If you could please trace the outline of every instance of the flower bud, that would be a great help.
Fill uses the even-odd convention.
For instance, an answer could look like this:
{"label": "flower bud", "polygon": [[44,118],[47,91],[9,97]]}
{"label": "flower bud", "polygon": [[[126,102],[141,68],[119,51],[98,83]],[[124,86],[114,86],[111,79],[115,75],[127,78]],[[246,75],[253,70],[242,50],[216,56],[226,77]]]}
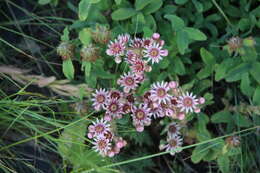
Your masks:
{"label": "flower bud", "polygon": [[93,46],[93,44],[89,44],[89,45],[82,47],[82,50],[81,48],[80,53],[82,60],[83,61],[95,62],[99,57],[98,50],[98,48]]}
{"label": "flower bud", "polygon": [[57,54],[62,57],[63,60],[71,59],[72,58],[74,53],[73,54],[74,48],[75,47],[71,44],[67,42],[61,42],[59,46],[57,48]]}
{"label": "flower bud", "polygon": [[95,30],[93,31],[92,29],[91,33],[92,31],[92,37],[96,43],[105,44],[107,44],[109,41],[111,36],[111,32],[109,31],[107,27],[99,25],[97,25]]}
{"label": "flower bud", "polygon": [[254,37],[249,37],[244,39],[243,40],[243,45],[249,47],[254,47],[256,43],[254,39],[252,38]]}

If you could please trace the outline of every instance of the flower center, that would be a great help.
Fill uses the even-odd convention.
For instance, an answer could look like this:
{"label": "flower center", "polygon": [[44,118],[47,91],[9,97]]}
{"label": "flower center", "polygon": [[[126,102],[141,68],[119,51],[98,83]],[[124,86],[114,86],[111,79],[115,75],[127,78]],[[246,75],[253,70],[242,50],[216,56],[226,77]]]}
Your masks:
{"label": "flower center", "polygon": [[172,133],[176,133],[177,131],[177,129],[175,125],[170,125],[169,128],[169,132]]}
{"label": "flower center", "polygon": [[98,133],[100,133],[104,131],[104,126],[102,124],[98,124],[97,126],[96,124],[95,131]]}
{"label": "flower center", "polygon": [[105,139],[112,139],[112,135],[113,136],[111,132],[109,131],[108,131],[103,135],[107,138]]}
{"label": "flower center", "polygon": [[119,99],[120,98],[120,94],[117,92],[112,92],[111,94],[111,98]]}
{"label": "flower center", "polygon": [[111,113],[112,112],[116,112],[118,109],[118,105],[116,103],[112,103],[109,108],[110,108]]}
{"label": "flower center", "polygon": [[98,142],[98,146],[100,150],[104,150],[106,147],[107,146],[107,142],[105,140],[101,140],[99,141]]}
{"label": "flower center", "polygon": [[173,105],[177,105],[178,103],[176,98],[172,99],[171,98],[171,102]]}
{"label": "flower center", "polygon": [[123,106],[123,111],[125,112],[129,112],[131,109],[130,105],[126,104]]}
{"label": "flower center", "polygon": [[134,84],[134,79],[131,77],[127,77],[125,80],[126,85],[129,85],[130,86]]}
{"label": "flower center", "polygon": [[104,95],[98,95],[96,99],[98,103],[102,103],[106,100],[105,99]]}
{"label": "flower center", "polygon": [[121,46],[119,44],[115,44],[113,48],[113,51],[117,53],[119,53],[121,49]]}
{"label": "flower center", "polygon": [[157,94],[159,97],[163,97],[167,94],[166,93],[165,89],[161,88],[160,88],[158,89],[157,90]]}
{"label": "flower center", "polygon": [[144,111],[140,110],[137,110],[136,113],[136,118],[140,120],[144,119],[145,118],[145,114]]}
{"label": "flower center", "polygon": [[176,147],[177,145],[177,141],[175,139],[171,139],[169,142],[169,145],[172,147]]}
{"label": "flower center", "polygon": [[183,105],[186,107],[192,107],[193,104],[193,100],[189,97],[185,97],[183,100]]}
{"label": "flower center", "polygon": [[153,47],[150,51],[150,55],[153,57],[157,57],[159,54],[159,53],[158,49],[154,48]]}

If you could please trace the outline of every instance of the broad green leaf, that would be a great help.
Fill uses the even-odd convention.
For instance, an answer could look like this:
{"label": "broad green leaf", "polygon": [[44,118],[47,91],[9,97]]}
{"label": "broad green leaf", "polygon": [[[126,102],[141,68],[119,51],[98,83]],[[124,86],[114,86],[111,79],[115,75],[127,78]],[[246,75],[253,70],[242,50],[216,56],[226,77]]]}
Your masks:
{"label": "broad green leaf", "polygon": [[202,59],[205,64],[210,66],[215,64],[215,59],[213,55],[208,51],[204,48],[201,48],[200,50],[200,54]]}
{"label": "broad green leaf", "polygon": [[142,11],[145,15],[147,15],[153,13],[160,9],[163,4],[163,1],[161,0],[151,0],[153,1],[146,6],[145,7]]}
{"label": "broad green leaf", "polygon": [[192,153],[191,157],[191,161],[194,163],[199,163],[208,153],[210,151],[208,147],[209,147],[209,144],[204,144],[196,146]]}
{"label": "broad green leaf", "polygon": [[63,31],[63,35],[61,36],[61,40],[64,41],[68,42],[69,40],[69,30],[67,26]]}
{"label": "broad green leaf", "polygon": [[256,81],[260,84],[260,69],[259,71],[260,67],[260,62],[256,62],[252,64],[252,70],[251,68],[250,73]]}
{"label": "broad green leaf", "polygon": [[144,34],[143,37],[147,38],[145,37],[151,37],[153,33],[153,32],[150,28],[145,26],[144,28],[143,26],[143,30]]}
{"label": "broad green leaf", "polygon": [[188,34],[184,31],[178,31],[176,34],[176,36],[177,46],[180,53],[181,54],[183,55],[188,47],[189,43],[189,39]]}
{"label": "broad green leaf", "polygon": [[255,90],[253,97],[253,101],[255,105],[260,105],[260,86],[258,86]]}
{"label": "broad green leaf", "polygon": [[254,63],[257,59],[257,55],[258,56],[256,51],[255,48],[251,47],[243,47],[243,55],[241,55],[241,59],[242,58],[244,62],[250,62]]}
{"label": "broad green leaf", "polygon": [[240,64],[229,71],[226,77],[226,81],[231,82],[237,81],[241,79],[243,74],[247,72],[251,69],[252,65],[253,64],[247,63],[242,63]]}
{"label": "broad green leaf", "polygon": [[211,122],[216,123],[229,123],[233,121],[232,116],[232,114],[230,112],[226,111],[222,111],[218,112],[212,115],[211,118]]}
{"label": "broad green leaf", "polygon": [[84,66],[85,77],[86,79],[87,81],[87,79],[90,75],[91,69],[91,62],[85,61],[82,63],[82,66]]}
{"label": "broad green leaf", "polygon": [[213,70],[212,66],[205,66],[207,67],[203,68],[196,74],[199,79],[203,79],[208,77],[212,74]]}
{"label": "broad green leaf", "polygon": [[131,8],[120,8],[116,10],[111,14],[112,19],[116,21],[119,20],[124,20],[130,18],[135,15],[137,14],[135,13],[137,13],[135,9]]}
{"label": "broad green leaf", "polygon": [[203,41],[207,39],[207,37],[204,33],[199,30],[195,28],[187,27],[185,27],[184,30],[185,31],[187,32],[190,39],[198,41]]}
{"label": "broad green leaf", "polygon": [[62,64],[63,73],[66,77],[67,79],[72,80],[74,77],[74,67],[71,59],[67,59],[69,60],[64,60]]}
{"label": "broad green leaf", "polygon": [[185,67],[180,57],[175,57],[174,60],[174,68],[176,73],[180,75],[184,75],[186,72]]}
{"label": "broad green leaf", "polygon": [[217,161],[219,168],[220,169],[222,173],[230,173],[230,161],[228,156],[226,155],[221,155],[223,156],[218,157]]}
{"label": "broad green leaf", "polygon": [[229,149],[227,154],[229,155],[227,156],[232,156],[236,155],[241,154],[241,148],[239,147],[235,147],[237,148],[233,147]]}
{"label": "broad green leaf", "polygon": [[83,21],[84,20],[86,20],[89,14],[89,13],[91,6],[91,2],[90,4],[89,0],[81,0],[79,4],[79,12],[78,16],[79,14],[79,19]]}
{"label": "broad green leaf", "polygon": [[187,0],[175,0],[175,3],[179,5],[182,5],[186,3],[187,2],[189,1]]}
{"label": "broad green leaf", "polygon": [[241,18],[238,24],[240,30],[243,31],[247,31],[245,30],[250,29],[250,24],[251,26],[250,21],[250,20],[246,18],[242,18],[242,20]]}
{"label": "broad green leaf", "polygon": [[197,132],[197,138],[199,141],[203,141],[211,139],[211,136],[208,130],[207,131],[207,126],[206,126],[209,121],[209,120],[208,116],[202,113],[201,113],[197,115],[198,117]]}
{"label": "broad green leaf", "polygon": [[203,12],[203,4],[200,2],[196,0],[192,0],[193,3],[195,7],[199,13]]}
{"label": "broad green leaf", "polygon": [[159,64],[160,68],[162,69],[166,69],[169,65],[170,63],[168,59],[164,58]]}
{"label": "broad green leaf", "polygon": [[136,11],[141,10],[150,3],[154,1],[152,0],[135,0],[135,9],[138,10]]}
{"label": "broad green leaf", "polygon": [[115,0],[116,5],[120,5],[122,1],[123,0]]}
{"label": "broad green leaf", "polygon": [[243,94],[248,95],[246,96],[251,97],[253,95],[254,89],[250,86],[250,82],[249,75],[250,74],[247,73],[243,74],[241,79],[240,88]]}
{"label": "broad green leaf", "polygon": [[87,46],[91,41],[91,33],[90,29],[86,28],[82,30],[79,32],[79,38],[82,43],[83,44]]}
{"label": "broad green leaf", "polygon": [[185,26],[185,24],[183,20],[179,17],[175,15],[165,15],[164,17],[169,20],[170,20],[172,27],[174,31],[181,31]]}
{"label": "broad green leaf", "polygon": [[216,73],[215,74],[215,80],[218,81],[226,77],[227,73],[228,69],[229,70],[233,63],[233,59],[229,58],[230,59],[226,59],[220,64],[216,64],[215,68],[214,68]]}
{"label": "broad green leaf", "polygon": [[238,113],[237,113],[233,115],[233,120],[237,126],[242,127],[250,127],[252,124],[251,120],[245,115],[242,115]]}

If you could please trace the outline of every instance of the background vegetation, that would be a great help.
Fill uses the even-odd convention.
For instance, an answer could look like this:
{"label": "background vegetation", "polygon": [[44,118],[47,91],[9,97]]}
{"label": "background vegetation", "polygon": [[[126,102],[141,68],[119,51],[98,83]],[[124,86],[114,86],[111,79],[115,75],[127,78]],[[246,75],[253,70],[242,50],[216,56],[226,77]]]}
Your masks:
{"label": "background vegetation", "polygon": [[[17,1],[3,0],[0,4],[0,99],[0,171],[5,172],[137,172],[221,172],[225,173],[234,172],[255,172],[260,171],[259,129],[260,121],[260,61],[259,56],[260,48],[259,44],[260,12],[259,0],[148,0],[65,0],[21,0]],[[101,158],[97,153],[93,152],[86,136],[86,128],[93,118],[101,116],[92,111],[89,99],[91,88],[105,87],[110,88],[115,87],[116,80],[125,69],[125,65],[116,65],[111,57],[106,56],[104,52],[107,45],[94,43],[93,33],[99,31],[99,26],[106,26],[111,32],[111,39],[122,33],[128,33],[134,36],[149,36],[154,32],[158,32],[165,41],[170,55],[155,66],[149,76],[149,80],[141,86],[140,92],[156,81],[166,80],[177,80],[187,89],[192,89],[195,94],[203,96],[207,103],[199,115],[191,115],[182,123],[186,127],[182,133],[184,137],[184,144],[183,151],[175,156],[159,151],[159,141],[162,136],[160,133],[168,121],[158,121],[141,133],[135,133],[133,127],[124,125],[130,120],[125,119],[119,124],[120,132],[127,140],[129,144],[120,155],[113,158]],[[82,61],[78,52],[83,45],[89,45],[92,41],[100,50],[100,58],[95,61]],[[68,41],[74,45],[76,55],[69,61],[64,61],[56,54],[56,48],[62,41]],[[229,141],[235,137],[241,142],[237,145]]]}

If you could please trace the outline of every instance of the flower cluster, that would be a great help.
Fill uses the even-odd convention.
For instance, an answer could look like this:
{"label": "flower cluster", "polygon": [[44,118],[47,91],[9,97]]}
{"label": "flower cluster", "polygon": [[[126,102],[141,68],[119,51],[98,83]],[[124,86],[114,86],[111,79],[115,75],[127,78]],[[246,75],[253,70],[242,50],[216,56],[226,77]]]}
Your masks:
{"label": "flower cluster", "polygon": [[180,152],[179,147],[181,147],[183,143],[183,140],[181,136],[180,135],[180,129],[181,129],[180,125],[175,122],[171,122],[167,127],[167,144],[162,144],[159,146],[160,150],[162,150],[166,149],[166,151],[169,151],[171,155],[175,155],[176,152]]}
{"label": "flower cluster", "polygon": [[119,153],[122,147],[123,148],[127,144],[125,140],[124,140],[120,137],[116,137],[113,132],[110,124],[106,121],[102,119],[100,120],[96,119],[98,120],[92,124],[88,127],[88,138],[93,139],[94,139],[94,143],[93,141],[95,151],[99,152],[102,156],[106,156],[113,157],[114,155]]}
{"label": "flower cluster", "polygon": [[[158,33],[154,33],[151,38],[142,39],[138,38],[131,39],[129,34],[120,35],[113,41],[111,41],[106,52],[109,55],[114,57],[116,63],[120,63],[123,60],[129,65],[130,71],[121,75],[117,82],[117,84],[121,87],[120,90],[114,90],[99,89],[95,91],[92,96],[93,108],[97,111],[104,111],[104,120],[102,120],[104,133],[108,131],[113,134],[110,129],[108,123],[112,124],[116,123],[116,119],[120,119],[125,116],[131,116],[133,125],[138,132],[142,132],[145,126],[149,126],[152,122],[152,119],[167,117],[174,119],[182,120],[185,119],[186,115],[193,112],[199,113],[201,106],[205,101],[203,97],[198,98],[192,93],[183,91],[183,90],[176,81],[164,82],[166,81],[157,82],[153,83],[146,91],[143,95],[137,94],[137,89],[146,79],[145,72],[150,72],[152,68],[151,65],[159,62],[164,57],[168,55],[168,51],[163,49],[164,41],[160,39],[160,35]],[[89,127],[89,138],[95,138],[95,149],[103,155],[114,156],[109,154],[111,150],[110,141],[106,138],[104,134],[101,135],[94,130],[95,124]],[[167,140],[169,144],[165,146],[166,150],[170,150],[173,148],[182,144],[182,139],[179,135],[179,127],[176,127],[176,132],[174,132],[172,126],[177,124],[172,123],[169,127],[169,131]],[[98,146],[101,139],[102,147]],[[116,153],[113,149],[113,153]]]}

